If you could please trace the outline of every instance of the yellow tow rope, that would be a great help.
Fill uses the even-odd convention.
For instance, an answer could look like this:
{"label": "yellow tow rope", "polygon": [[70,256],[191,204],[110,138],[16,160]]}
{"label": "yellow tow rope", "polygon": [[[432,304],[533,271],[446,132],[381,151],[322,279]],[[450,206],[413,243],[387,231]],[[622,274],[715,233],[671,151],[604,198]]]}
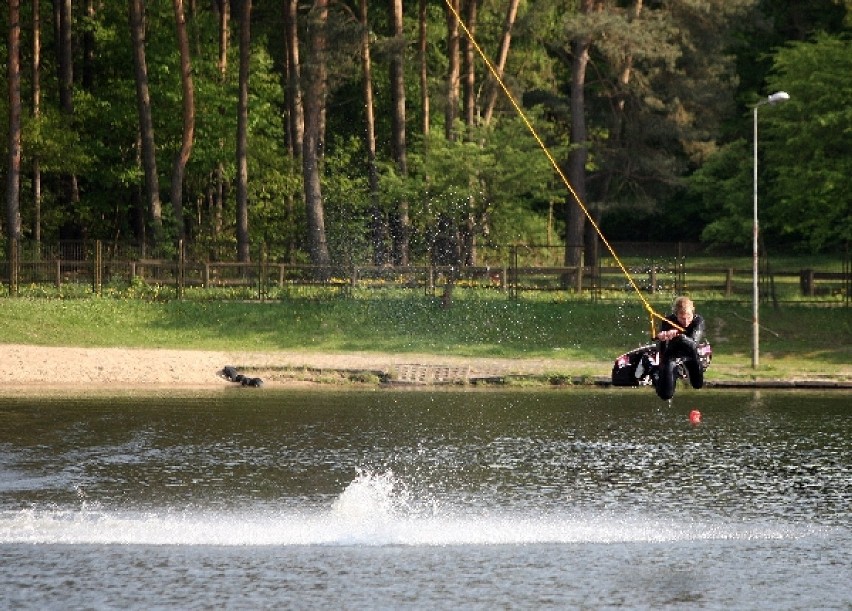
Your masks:
{"label": "yellow tow rope", "polygon": [[655,319],[664,320],[682,332],[685,330],[657,312],[653,308],[641,291],[609,242],[606,238],[582,201],[524,112],[507,87],[495,68],[478,43],[452,4],[450,0],[445,0],[447,6],[491,73],[550,162],[555,171],[587,218],[642,302],[650,317],[651,337],[656,338]]}

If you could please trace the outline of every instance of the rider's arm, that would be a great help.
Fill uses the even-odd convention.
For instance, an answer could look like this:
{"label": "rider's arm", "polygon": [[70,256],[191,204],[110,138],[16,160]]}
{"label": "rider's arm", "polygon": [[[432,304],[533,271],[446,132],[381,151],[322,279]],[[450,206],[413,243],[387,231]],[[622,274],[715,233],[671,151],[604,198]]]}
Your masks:
{"label": "rider's arm", "polygon": [[704,339],[705,335],[705,322],[702,316],[696,314],[692,325],[692,329],[689,334],[692,340],[697,344],[701,343]]}

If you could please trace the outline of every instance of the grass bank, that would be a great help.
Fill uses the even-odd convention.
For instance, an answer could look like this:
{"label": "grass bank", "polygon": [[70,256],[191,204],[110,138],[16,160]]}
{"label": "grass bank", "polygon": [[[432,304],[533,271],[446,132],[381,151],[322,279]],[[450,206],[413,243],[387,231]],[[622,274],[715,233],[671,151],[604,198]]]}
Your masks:
{"label": "grass bank", "polygon": [[[367,298],[305,299],[259,303],[233,302],[149,301],[103,297],[76,299],[1,298],[0,305],[4,322],[3,342],[55,346],[168,348],[248,351],[364,352],[514,358],[547,358],[566,362],[594,362],[596,373],[606,375],[609,362],[618,354],[647,342],[650,322],[643,308],[633,301],[596,303],[585,301],[512,301],[502,297],[463,299],[444,309],[438,301],[419,296]],[[852,376],[852,313],[844,308],[791,306],[761,309],[761,366],[757,372],[751,369],[752,313],[747,305],[717,301],[697,304],[708,323],[708,336],[714,347],[713,376],[790,378],[798,376],[839,377]],[[665,312],[666,304],[654,304]]]}

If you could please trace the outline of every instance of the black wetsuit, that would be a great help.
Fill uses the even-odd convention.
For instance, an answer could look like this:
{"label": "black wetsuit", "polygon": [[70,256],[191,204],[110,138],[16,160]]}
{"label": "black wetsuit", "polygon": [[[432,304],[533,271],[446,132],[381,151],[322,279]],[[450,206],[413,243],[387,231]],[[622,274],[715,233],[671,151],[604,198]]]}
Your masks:
{"label": "black wetsuit", "polygon": [[[664,400],[668,400],[673,396],[675,389],[675,370],[680,359],[689,374],[689,379],[692,386],[697,389],[702,388],[704,381],[703,371],[697,351],[698,345],[703,341],[705,333],[705,323],[703,317],[696,313],[692,321],[685,331],[668,341],[659,341],[659,351],[660,355],[659,374],[655,384],[657,395]],[[677,329],[674,324],[681,326],[675,315],[671,313],[662,324],[661,331]]]}

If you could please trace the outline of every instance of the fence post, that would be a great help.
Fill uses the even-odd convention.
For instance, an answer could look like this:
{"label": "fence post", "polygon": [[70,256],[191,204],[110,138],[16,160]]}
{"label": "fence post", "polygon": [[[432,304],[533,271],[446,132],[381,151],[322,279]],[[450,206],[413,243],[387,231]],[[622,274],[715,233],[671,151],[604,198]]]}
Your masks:
{"label": "fence post", "polygon": [[94,254],[93,269],[92,280],[93,284],[92,288],[94,293],[99,296],[101,295],[102,285],[102,260],[103,256],[102,247],[102,241],[97,239],[95,243]]}
{"label": "fence post", "polygon": [[592,272],[592,283],[593,301],[596,303],[602,296],[602,264],[603,258],[602,256],[598,256]]}
{"label": "fence post", "polygon": [[584,262],[584,254],[581,250],[579,264],[577,268],[576,279],[576,291],[578,295],[582,295],[583,285],[583,276],[585,267]]}
{"label": "fence post", "polygon": [[267,257],[268,255],[266,242],[265,241],[261,243],[261,250],[259,260],[259,272],[258,285],[259,299],[262,303],[266,300],[267,290],[266,284],[267,282]]}
{"label": "fence post", "polygon": [[511,299],[517,299],[518,295],[518,247],[516,243],[511,246],[511,251],[510,276],[508,280],[509,290],[509,295]]}
{"label": "fence post", "polygon": [[725,289],[725,296],[729,297],[733,295],[733,278],[734,272],[733,268],[727,268],[726,272]]}
{"label": "fence post", "polygon": [[176,291],[178,300],[182,300],[184,295],[184,286],[185,260],[184,241],[182,238],[178,243],[178,258],[176,274]]}
{"label": "fence post", "polygon": [[815,294],[815,289],[814,284],[815,278],[813,269],[802,269],[800,272],[800,285],[803,297],[813,297]]}
{"label": "fence post", "polygon": [[19,241],[15,238],[10,238],[9,241],[8,273],[9,277],[9,296],[17,296],[18,292],[19,256]]}

